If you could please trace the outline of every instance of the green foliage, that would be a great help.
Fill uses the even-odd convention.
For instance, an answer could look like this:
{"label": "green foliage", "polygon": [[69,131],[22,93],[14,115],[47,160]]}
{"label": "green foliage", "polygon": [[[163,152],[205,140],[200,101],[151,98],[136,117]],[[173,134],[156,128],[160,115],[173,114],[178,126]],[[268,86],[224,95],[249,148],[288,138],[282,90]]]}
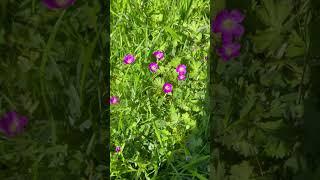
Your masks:
{"label": "green foliage", "polygon": [[[283,1],[265,0],[242,2],[226,1],[226,9],[239,8],[246,16],[245,23],[246,33],[241,40],[242,44],[241,56],[228,62],[223,62],[218,59],[213,48],[211,49],[210,74],[211,107],[210,120],[213,124],[211,128],[213,139],[211,147],[212,154],[211,167],[211,179],[244,179],[311,179],[316,177],[319,159],[316,155],[319,149],[315,140],[309,138],[316,136],[316,130],[319,126],[315,119],[310,118],[317,116],[316,109],[312,108],[315,104],[304,107],[304,98],[310,96],[310,82],[314,85],[319,84],[314,72],[310,78],[310,67],[307,61],[315,56],[310,50],[312,44],[317,44],[317,33],[310,30],[309,26],[315,30],[315,24],[311,23],[319,17],[317,11],[312,11],[310,1],[299,1],[287,0]],[[217,8],[213,7],[213,14],[217,13]],[[304,135],[303,131],[310,131]],[[214,43],[211,47],[215,47]],[[311,140],[303,140],[307,138]]]}
{"label": "green foliage", "polygon": [[[55,179],[103,179],[107,167],[103,150],[106,146],[106,131],[101,128],[106,126],[99,114],[103,114],[101,100],[106,87],[103,87],[102,75],[103,61],[102,54],[105,48],[106,41],[100,42],[101,46],[96,45],[103,39],[100,33],[102,19],[97,19],[101,6],[98,2],[91,2],[77,1],[75,5],[65,10],[49,10],[39,1],[5,1],[0,2],[1,15],[0,40],[0,70],[1,74],[0,81],[0,114],[13,110],[28,117],[29,123],[23,134],[14,138],[0,138],[0,179],[44,179],[48,178]],[[107,34],[104,29],[101,34]]]}
{"label": "green foliage", "polygon": [[245,161],[238,165],[235,165],[231,166],[230,170],[230,174],[231,174],[229,178],[231,180],[248,180],[252,179],[253,174],[253,169],[248,162]]}
{"label": "green foliage", "polygon": [[[209,25],[209,4],[205,1],[182,0],[178,1],[161,1],[157,0],[147,1],[140,0],[136,1],[111,1],[111,78],[111,96],[119,96],[120,103],[111,107],[111,178],[118,179],[187,179],[191,178],[208,179],[208,170],[209,148],[207,144],[208,130],[208,118],[205,112],[205,91],[207,80],[207,63],[205,59],[209,45],[210,30]],[[155,50],[163,50],[165,54],[164,60],[158,61],[160,69],[154,74],[149,71],[148,64],[156,61],[152,55]],[[180,64],[187,64],[187,81],[178,81],[175,68]],[[123,65],[123,57],[131,52],[136,58],[135,64]],[[165,95],[162,89],[165,82],[173,83],[173,95]],[[115,152],[115,146],[121,146],[122,150],[119,154]]]}

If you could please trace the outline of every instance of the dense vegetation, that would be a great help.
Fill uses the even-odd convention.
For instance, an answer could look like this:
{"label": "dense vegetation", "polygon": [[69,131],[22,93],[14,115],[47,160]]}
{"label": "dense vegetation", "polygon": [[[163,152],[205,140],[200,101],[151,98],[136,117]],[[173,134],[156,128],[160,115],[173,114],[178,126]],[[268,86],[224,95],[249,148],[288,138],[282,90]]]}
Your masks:
{"label": "dense vegetation", "polygon": [[[111,5],[111,55],[110,59],[111,65],[111,117],[111,173],[112,179],[148,179],[152,178],[159,179],[208,179],[209,145],[207,140],[208,136],[208,117],[206,113],[207,62],[206,58],[209,47],[210,30],[209,23],[209,2],[203,0],[191,1],[193,0],[167,1],[153,0],[149,1],[141,0],[132,1],[126,0],[120,1],[112,0]],[[157,51],[164,52],[164,57],[156,60]],[[168,91],[163,91],[163,87],[168,87]],[[176,69],[182,66],[182,71]],[[183,73],[186,66],[186,74]]]}
{"label": "dense vegetation", "polygon": [[[86,1],[78,0],[73,5],[69,4],[62,9],[55,6],[47,6],[40,1],[30,0],[0,0],[0,7],[1,20],[0,33],[0,115],[5,119],[6,112],[15,111],[19,114],[28,118],[28,123],[23,131],[16,135],[8,137],[6,133],[1,133],[0,144],[0,179],[6,180],[27,179],[39,180],[48,179],[103,179],[107,171],[106,152],[106,133],[103,127],[105,123],[103,115],[102,97],[106,89],[103,80],[104,58],[107,33],[104,20],[99,18],[102,8],[98,1]],[[1,119],[0,123],[3,127],[3,123],[11,119],[5,120]]]}
{"label": "dense vegetation", "polygon": [[[319,144],[316,138],[319,131],[319,93],[317,59],[319,55],[319,43],[320,37],[318,32],[319,26],[319,3],[315,1],[286,0],[282,1],[266,0],[254,0],[250,1],[212,1],[211,5],[212,11],[212,20],[222,9],[239,9],[245,16],[244,24],[245,32],[241,40],[241,55],[237,58],[224,63],[215,52],[214,48],[219,42],[219,38],[211,38],[210,64],[211,112],[212,131],[211,155],[212,179],[230,180],[267,179],[319,179]],[[217,36],[212,32],[213,37]]]}

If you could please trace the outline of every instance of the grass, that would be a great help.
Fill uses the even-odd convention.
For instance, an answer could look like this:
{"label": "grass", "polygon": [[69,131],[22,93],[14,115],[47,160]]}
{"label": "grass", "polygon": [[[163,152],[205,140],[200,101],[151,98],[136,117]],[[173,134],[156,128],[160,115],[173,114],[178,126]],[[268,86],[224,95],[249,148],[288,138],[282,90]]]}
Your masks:
{"label": "grass", "polygon": [[[111,107],[111,163],[110,161],[112,179],[188,179],[196,178],[201,179],[208,179],[209,146],[208,141],[208,117],[206,112],[207,100],[206,102],[207,66],[206,58],[209,47],[210,30],[209,21],[209,2],[200,0],[161,1],[157,0],[145,1],[140,0],[136,1],[111,1],[111,55],[110,60],[111,68],[111,95],[120,97],[120,103]],[[148,69],[148,64],[155,61],[152,53],[157,50],[163,50],[165,54],[165,59],[159,62],[160,70],[153,74]],[[175,69],[178,64],[187,64],[187,81],[178,81]],[[131,52],[136,58],[135,64],[124,65],[122,61],[123,57]],[[162,87],[165,82],[173,83],[173,93],[169,95],[163,94]],[[114,152],[115,146],[121,146],[122,151],[118,153]]]}
{"label": "grass", "polygon": [[106,88],[102,79],[103,75],[103,54],[105,50],[102,34],[107,34],[105,30],[101,31],[103,23],[96,17],[100,12],[100,4],[96,2],[77,1],[75,5],[65,10],[49,10],[37,1],[24,0],[15,2],[5,1],[0,3],[2,9],[7,9],[1,13],[0,42],[0,70],[1,74],[0,81],[0,115],[12,109],[29,118],[29,123],[24,133],[14,138],[6,138],[1,136],[0,143],[0,179],[30,179],[35,180],[48,178],[55,179],[100,179],[104,177],[107,169],[106,161],[103,155],[106,148],[106,130],[100,130],[105,125],[102,121],[105,116],[102,109],[103,92]]}

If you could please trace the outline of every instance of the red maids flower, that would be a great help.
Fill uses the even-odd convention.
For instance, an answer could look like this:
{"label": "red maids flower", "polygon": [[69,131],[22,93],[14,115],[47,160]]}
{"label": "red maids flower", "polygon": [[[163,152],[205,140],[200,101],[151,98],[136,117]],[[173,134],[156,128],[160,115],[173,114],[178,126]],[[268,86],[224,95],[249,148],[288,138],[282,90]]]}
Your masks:
{"label": "red maids flower", "polygon": [[0,132],[4,133],[6,136],[11,137],[15,136],[22,132],[27,124],[28,123],[28,119],[26,117],[18,115],[16,112],[12,111],[11,112],[7,112],[0,120]]}
{"label": "red maids flower", "polygon": [[158,60],[162,60],[164,56],[164,53],[161,51],[156,51],[154,52],[153,53],[153,54],[156,58]]}
{"label": "red maids flower", "polygon": [[183,74],[179,74],[181,75],[178,75],[178,80],[180,81],[181,80],[185,80],[186,78],[187,77]]}
{"label": "red maids flower", "polygon": [[239,51],[241,47],[242,46],[238,43],[231,43],[227,44],[223,44],[222,47],[221,47],[217,49],[217,53],[223,60],[227,61],[231,59],[239,56],[240,55],[240,51]]}
{"label": "red maids flower", "polygon": [[135,57],[132,55],[131,54],[127,54],[123,59],[124,64],[131,64],[135,61]]}
{"label": "red maids flower", "polygon": [[235,37],[237,38],[242,36],[244,32],[244,28],[240,23],[244,20],[244,16],[241,12],[237,10],[233,10],[230,12],[227,10],[221,10],[217,15],[213,23],[213,32],[217,33],[221,33],[223,43],[229,43],[231,42],[233,37]]}
{"label": "red maids flower", "polygon": [[176,71],[179,75],[183,74],[182,75],[186,74],[187,70],[186,69],[186,65],[182,64],[181,64],[177,66]]}
{"label": "red maids flower", "polygon": [[163,86],[163,91],[167,94],[171,92],[172,92],[173,88],[172,84],[168,83],[165,83]]}
{"label": "red maids flower", "polygon": [[52,9],[63,9],[67,8],[75,3],[76,0],[42,0],[43,3],[47,8]]}
{"label": "red maids flower", "polygon": [[109,101],[110,101],[110,104],[118,104],[119,102],[119,98],[115,96],[112,96]]}
{"label": "red maids flower", "polygon": [[155,62],[153,62],[149,64],[149,70],[152,72],[156,72],[159,68],[158,64]]}

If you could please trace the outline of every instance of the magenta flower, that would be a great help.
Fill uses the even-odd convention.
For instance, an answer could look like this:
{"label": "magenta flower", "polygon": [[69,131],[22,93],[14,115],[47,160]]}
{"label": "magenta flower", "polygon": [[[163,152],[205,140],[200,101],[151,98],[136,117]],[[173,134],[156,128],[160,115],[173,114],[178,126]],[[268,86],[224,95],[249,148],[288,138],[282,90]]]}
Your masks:
{"label": "magenta flower", "polygon": [[168,83],[165,83],[163,86],[163,91],[167,94],[171,92],[172,92],[173,88],[172,84]]}
{"label": "magenta flower", "polygon": [[240,51],[239,51],[241,47],[242,46],[238,43],[230,43],[228,44],[223,44],[222,47],[221,47],[217,49],[217,53],[223,60],[227,61],[231,59],[232,58],[238,57],[240,55]]}
{"label": "magenta flower", "polygon": [[52,9],[63,9],[67,8],[75,3],[76,0],[42,0],[42,2],[47,8]]}
{"label": "magenta flower", "polygon": [[212,28],[214,33],[221,33],[223,43],[229,43],[231,42],[233,37],[234,37],[238,38],[242,36],[244,32],[244,28],[240,23],[244,20],[244,16],[241,12],[237,10],[233,10],[230,12],[227,10],[221,10],[217,15],[213,23],[212,22],[213,26]]}
{"label": "magenta flower", "polygon": [[153,62],[149,64],[149,70],[152,72],[156,72],[159,68],[158,64],[155,62]]}
{"label": "magenta flower", "polygon": [[176,71],[179,75],[183,74],[182,75],[186,74],[187,70],[186,69],[186,65],[182,64],[181,64],[177,66]]}
{"label": "magenta flower", "polygon": [[11,137],[15,136],[22,132],[27,124],[28,123],[28,119],[26,117],[18,115],[15,111],[10,111],[12,112],[7,112],[0,120],[0,132],[4,133],[6,136]]}
{"label": "magenta flower", "polygon": [[121,147],[120,146],[116,146],[115,150],[118,154],[121,150]]}
{"label": "magenta flower", "polygon": [[178,76],[178,80],[185,80],[186,78],[187,77],[183,74],[179,74]]}
{"label": "magenta flower", "polygon": [[153,54],[156,58],[158,60],[162,60],[164,56],[164,53],[161,51],[156,51],[154,52],[153,53]]}
{"label": "magenta flower", "polygon": [[109,101],[111,105],[112,104],[118,104],[119,102],[119,98],[116,96],[112,96]]}
{"label": "magenta flower", "polygon": [[127,54],[123,59],[124,64],[131,64],[135,61],[135,57],[132,55],[131,54]]}

